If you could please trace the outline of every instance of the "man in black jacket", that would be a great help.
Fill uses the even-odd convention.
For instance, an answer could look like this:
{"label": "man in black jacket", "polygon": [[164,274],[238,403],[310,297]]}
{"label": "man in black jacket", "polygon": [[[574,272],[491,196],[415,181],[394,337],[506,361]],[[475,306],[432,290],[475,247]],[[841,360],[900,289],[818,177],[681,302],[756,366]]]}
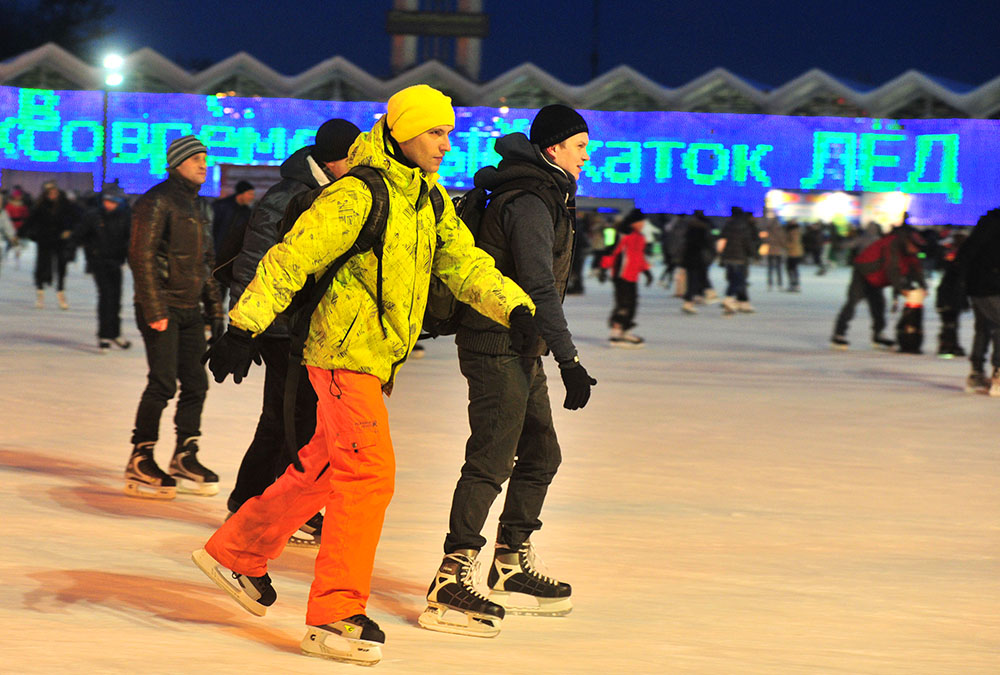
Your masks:
{"label": "man in black jacket", "polygon": [[[253,211],[245,236],[243,247],[234,262],[231,290],[231,306],[235,304],[255,274],[258,264],[268,249],[280,240],[279,225],[288,204],[296,195],[328,184],[344,175],[349,169],[346,156],[361,129],[344,119],[331,119],[320,126],[313,145],[299,149],[281,165],[282,180],[270,188]],[[288,466],[291,458],[284,450],[284,393],[290,345],[288,324],[285,317],[280,316],[257,340],[265,367],[262,409],[254,437],[243,458],[234,488],[228,500],[228,510],[234,514],[246,500],[261,494]],[[296,441],[299,449],[310,440],[315,430],[317,400],[304,365],[301,372],[296,398],[295,419]],[[289,546],[319,547],[323,516],[317,514],[290,538]]]}
{"label": "man in black jacket", "polygon": [[123,191],[116,183],[104,185],[99,205],[85,213],[79,228],[74,234],[74,241],[82,245],[85,252],[89,271],[95,282],[98,300],[98,347],[102,354],[108,352],[113,344],[123,349],[129,348],[131,343],[121,337],[121,321],[122,267],[127,260],[131,222],[131,212]]}
{"label": "man in black jacket", "polygon": [[[218,493],[218,476],[197,461],[201,415],[209,384],[201,358],[206,349],[205,316],[212,321],[213,337],[218,337],[224,330],[218,285],[211,275],[214,259],[208,206],[198,193],[207,175],[207,149],[194,135],[174,139],[165,154],[169,177],[143,194],[134,206],[129,262],[134,277],[136,318],[145,346],[149,369],[147,385],[141,397],[132,437],[133,449],[125,471],[126,495],[172,500],[177,492],[177,478],[182,480],[181,490],[208,496]],[[177,441],[167,476],[152,459],[162,411],[177,391],[178,380],[181,386],[175,416]]]}
{"label": "man in black jacket", "polygon": [[[573,410],[585,407],[595,382],[581,364],[561,307],[572,265],[576,181],[588,156],[586,149],[589,139],[587,123],[575,110],[559,104],[540,109],[531,127],[530,138],[519,132],[498,139],[495,148],[503,159],[497,167],[485,167],[475,175],[475,186],[487,188],[493,195],[477,234],[477,246],[493,255],[498,269],[524,289],[536,305],[535,318],[541,337],[518,352],[512,346],[508,329],[472,310],[466,312],[456,335],[460,368],[468,383],[471,436],[467,440],[465,462],[453,497],[444,559],[429,588],[427,608],[420,618],[421,625],[432,630],[473,635],[496,635],[505,612],[558,615],[571,611],[571,586],[541,574],[529,536],[541,527],[539,516],[547,490],[562,459],[552,420],[542,355],[553,352],[566,389],[565,408]],[[507,493],[488,579],[492,591],[489,602],[475,591],[472,571],[477,554],[487,542],[481,533],[492,504],[508,478]],[[450,622],[447,609],[465,613],[465,622]],[[513,600],[514,594],[532,599],[523,605]]]}
{"label": "man in black jacket", "polygon": [[[974,318],[974,336],[969,355],[971,370],[966,382],[966,391],[970,393],[985,392],[992,396],[1000,396],[1000,209],[993,209],[980,218],[969,236],[959,249],[955,262],[972,306]],[[984,368],[987,352],[991,350],[992,377],[986,375]]]}

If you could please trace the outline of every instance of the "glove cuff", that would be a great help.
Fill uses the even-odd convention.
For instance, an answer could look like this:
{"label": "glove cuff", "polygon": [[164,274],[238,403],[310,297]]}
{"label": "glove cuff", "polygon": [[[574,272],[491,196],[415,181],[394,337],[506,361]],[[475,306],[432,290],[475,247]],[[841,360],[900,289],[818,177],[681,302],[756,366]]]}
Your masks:
{"label": "glove cuff", "polygon": [[558,361],[559,369],[564,370],[580,366],[580,360],[578,355],[574,355],[572,359],[564,361]]}

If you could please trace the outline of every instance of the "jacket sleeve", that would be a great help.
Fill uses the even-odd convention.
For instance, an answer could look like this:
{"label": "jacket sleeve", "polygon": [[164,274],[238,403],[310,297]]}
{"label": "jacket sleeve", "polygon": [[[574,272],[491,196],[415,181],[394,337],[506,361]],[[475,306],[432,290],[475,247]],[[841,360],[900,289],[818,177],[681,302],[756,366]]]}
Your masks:
{"label": "jacket sleeve", "polygon": [[211,319],[220,319],[224,316],[221,304],[221,294],[219,282],[213,277],[212,272],[215,266],[215,252],[211,226],[211,209],[203,203],[199,205],[203,210],[205,216],[204,231],[205,235],[204,239],[205,243],[203,254],[203,263],[205,267],[205,282],[202,288],[201,297],[205,315]]}
{"label": "jacket sleeve", "polygon": [[156,251],[167,223],[167,207],[165,198],[158,194],[146,194],[138,200],[133,211],[132,236],[130,241],[128,258],[134,281],[135,301],[142,309],[144,319],[150,324],[168,317],[166,306],[160,295],[156,274]]}
{"label": "jacket sleeve", "polygon": [[289,304],[294,296],[305,284],[310,275],[321,275],[332,262],[351,247],[356,240],[371,207],[372,198],[363,182],[353,176],[341,179],[324,191],[299,218],[283,240],[270,247],[263,256],[254,275],[230,312],[230,319],[233,324],[256,335],[264,331]]}
{"label": "jacket sleeve", "polygon": [[490,254],[476,247],[472,234],[458,217],[450,199],[444,198],[445,210],[437,226],[437,242],[432,265],[432,273],[443,281],[457,299],[471,306],[481,314],[505,326],[509,326],[508,318],[512,309],[525,304],[534,314],[535,306],[530,297],[515,282],[499,273]]}
{"label": "jacket sleeve", "polygon": [[572,361],[577,354],[562,307],[562,299],[556,288],[553,267],[554,226],[550,212],[541,199],[529,192],[512,200],[505,205],[502,221],[505,234],[509,242],[518,280],[523,290],[530,296],[536,307],[536,321],[540,334],[558,362]]}

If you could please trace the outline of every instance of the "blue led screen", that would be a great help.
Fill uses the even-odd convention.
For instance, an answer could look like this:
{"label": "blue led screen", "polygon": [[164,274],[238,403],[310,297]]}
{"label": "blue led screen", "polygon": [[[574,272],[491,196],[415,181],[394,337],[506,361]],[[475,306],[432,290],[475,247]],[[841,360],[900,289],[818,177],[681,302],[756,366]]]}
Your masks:
{"label": "blue led screen", "polygon": [[[590,160],[578,184],[581,196],[631,199],[647,212],[681,213],[703,208],[710,215],[724,215],[735,205],[760,215],[768,189],[909,193],[912,197],[910,222],[973,224],[981,213],[1000,204],[1000,120],[902,120],[662,112],[616,112],[582,111],[590,126]],[[209,147],[209,165],[279,164],[297,149],[312,142],[316,128],[326,119],[343,116],[366,131],[384,110],[385,104],[113,92],[108,93],[105,113],[103,92],[38,90],[0,87],[0,169],[91,172],[97,189],[101,184],[104,128],[111,129],[106,173],[130,194],[141,193],[165,177],[165,148],[173,138],[193,132]],[[515,131],[527,131],[535,110],[459,108],[452,149],[440,171],[444,184],[455,191],[470,188],[475,170],[500,160],[492,148],[496,137]],[[202,194],[219,195],[218,172],[212,172]]]}

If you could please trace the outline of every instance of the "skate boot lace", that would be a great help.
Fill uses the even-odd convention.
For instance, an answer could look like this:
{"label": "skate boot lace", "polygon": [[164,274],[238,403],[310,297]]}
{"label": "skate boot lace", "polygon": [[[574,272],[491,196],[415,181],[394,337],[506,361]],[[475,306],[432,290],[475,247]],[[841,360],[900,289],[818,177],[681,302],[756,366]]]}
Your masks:
{"label": "skate boot lace", "polygon": [[476,587],[475,582],[478,577],[480,569],[480,561],[478,559],[470,561],[468,565],[463,564],[460,569],[459,580],[463,587],[478,599],[486,600],[486,598]]}
{"label": "skate boot lace", "polygon": [[522,558],[522,568],[529,575],[551,584],[556,585],[560,582],[548,575],[548,571],[545,566],[532,543],[529,541],[524,543],[519,551]]}

